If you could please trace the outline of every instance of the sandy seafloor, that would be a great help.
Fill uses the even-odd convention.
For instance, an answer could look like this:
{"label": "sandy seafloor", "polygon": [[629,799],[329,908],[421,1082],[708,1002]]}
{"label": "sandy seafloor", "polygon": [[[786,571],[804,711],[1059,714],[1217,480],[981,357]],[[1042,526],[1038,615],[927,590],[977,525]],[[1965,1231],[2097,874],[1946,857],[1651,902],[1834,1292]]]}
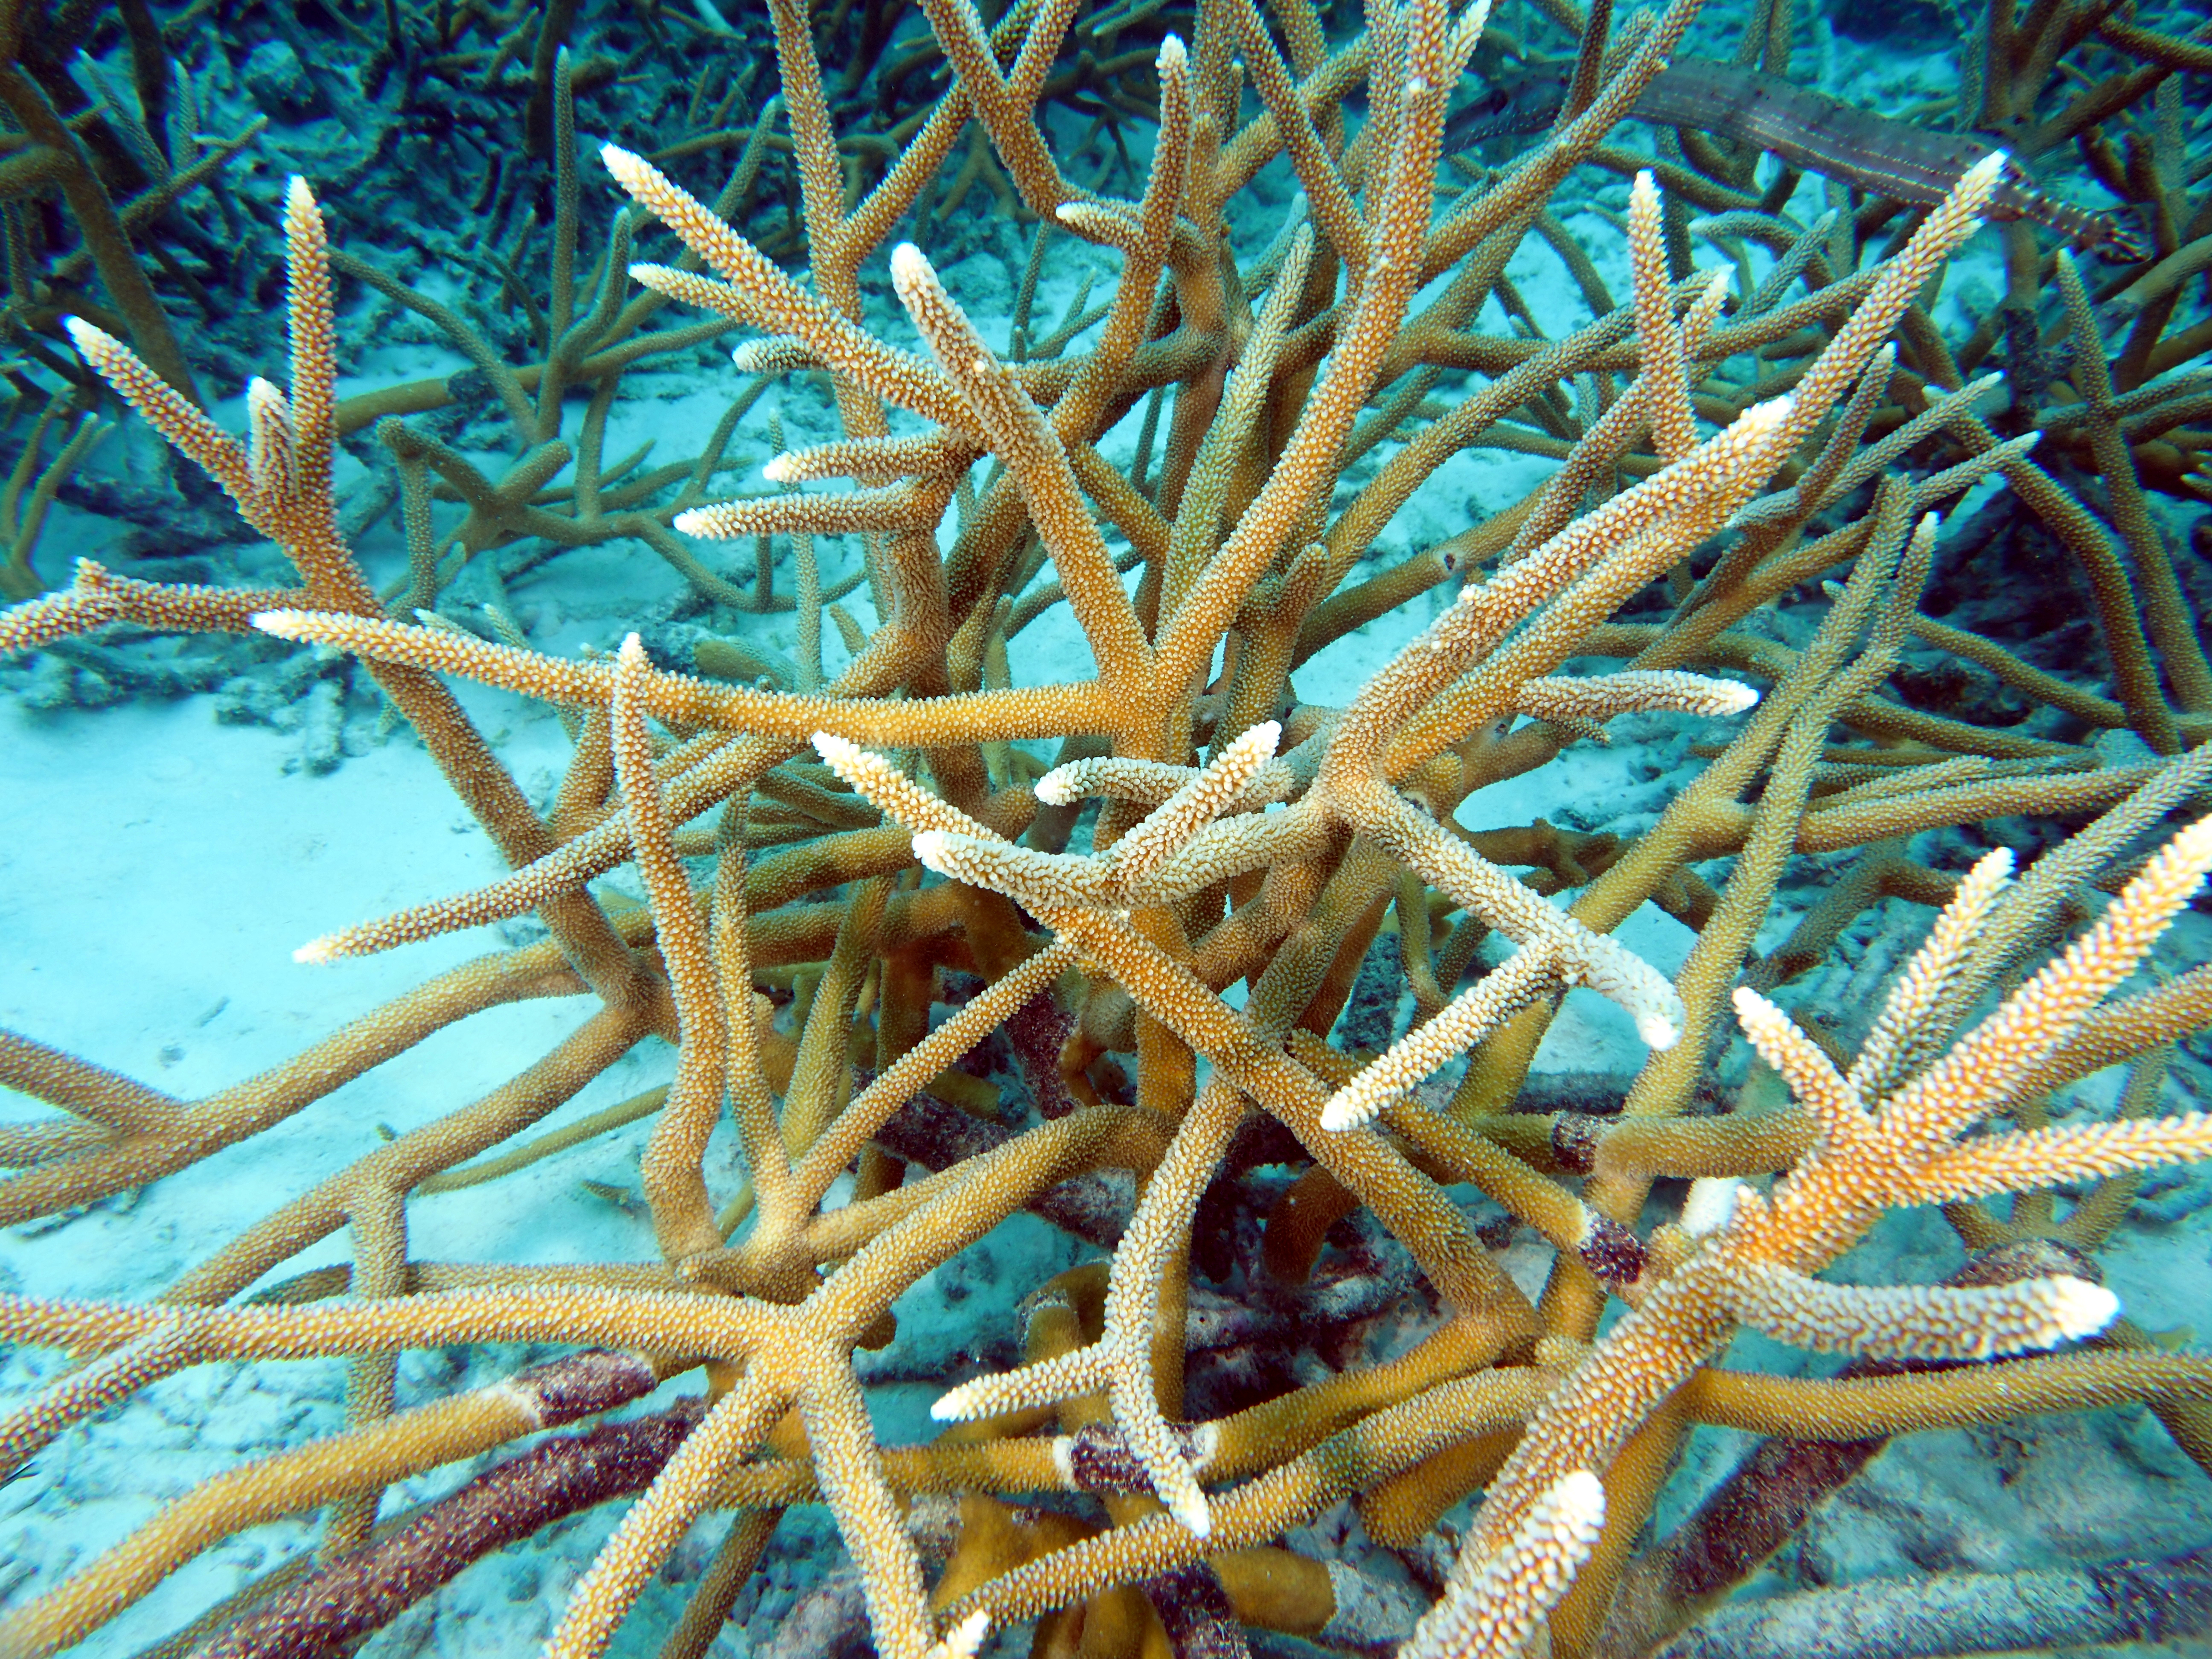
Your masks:
{"label": "sandy seafloor", "polygon": [[[410,735],[384,728],[370,694],[343,703],[342,764],[321,773],[301,763],[313,732],[279,726],[334,714],[298,704],[276,725],[223,723],[218,696],[61,708],[37,665],[11,671],[0,719],[0,1022],[190,1100],[267,1068],[425,977],[498,945],[495,929],[323,968],[295,963],[292,950],[316,933],[494,878],[501,861]],[[1764,1589],[1964,1568],[1993,1571],[2180,1550],[2212,1540],[2212,1488],[2145,1411],[2129,1409],[1901,1441],[1821,1510],[1759,1581]],[[575,1027],[584,1002],[532,1001],[471,1018],[258,1137],[140,1192],[0,1234],[0,1287],[39,1295],[149,1296],[287,1198],[378,1146],[485,1092]],[[13,1601],[50,1586],[201,1479],[343,1425],[343,1364],[204,1365],[64,1436],[0,1491],[0,1595]],[[494,1184],[410,1203],[410,1253],[450,1261],[649,1259],[653,1241],[641,1212],[584,1188],[635,1188],[642,1127],[599,1139]],[[918,1439],[949,1362],[1007,1342],[1018,1297],[1087,1252],[1040,1222],[1018,1217],[902,1299],[896,1345],[866,1363],[882,1434]],[[368,1655],[519,1655],[535,1650],[617,1511],[611,1506],[478,1565],[368,1643]],[[1654,819],[1721,722],[1633,718],[1615,722],[1611,747],[1584,746],[1462,809],[1470,827],[1551,820],[1632,832]],[[2130,1316],[2151,1331],[2204,1335],[2212,1232],[2194,1180],[2154,1182],[2100,1259]],[[640,549],[567,552],[513,586],[510,598],[540,649],[612,647],[632,617],[666,613],[678,578]],[[83,1652],[133,1653],[258,1575],[313,1547],[313,1517],[298,1517],[217,1544],[94,1638]],[[824,1510],[794,1510],[714,1651],[739,1656],[763,1644],[796,1597],[843,1558]],[[1455,459],[1391,526],[1377,551],[1393,559],[1519,497],[1548,464],[1479,453]],[[532,799],[549,798],[569,747],[550,709],[465,685],[461,698]],[[1830,1006],[1863,1006],[1926,919],[1894,902],[1858,925],[1813,980]],[[1838,1270],[1843,1279],[1930,1280],[1957,1265],[1958,1245],[1939,1216],[1897,1215]],[[1546,1042],[1538,1069],[1632,1074],[1641,1051],[1616,1010],[1577,991]],[[1443,603],[1437,593],[1340,643],[1295,676],[1303,701],[1339,704]],[[609,455],[641,432],[666,429],[673,453],[719,412],[729,380],[658,374],[619,411]],[[400,1365],[403,1404],[491,1380],[538,1356],[512,1347],[409,1353]],[[616,1643],[618,1654],[651,1654],[724,1524],[697,1528]],[[1011,653],[1018,684],[1089,675],[1089,655],[1063,606],[1032,624]],[[1003,339],[1015,272],[975,254],[945,272],[991,338]],[[666,1079],[671,1051],[648,1042],[548,1121],[553,1127]],[[1697,1435],[1661,1526],[1727,1469],[1743,1437]],[[439,370],[431,349],[390,345],[348,362],[350,390]],[[1316,1553],[1345,1550],[1379,1577],[1405,1577],[1340,1512],[1293,1539]],[[1547,251],[1513,269],[1549,322],[1571,320],[1571,290]],[[60,1373],[58,1354],[16,1350],[0,1357],[0,1410]],[[1622,937],[1671,972],[1689,935],[1647,906]],[[101,525],[62,513],[40,550],[49,572],[101,547]],[[1759,942],[1778,941],[1840,859],[1809,861]],[[1842,42],[1825,68],[1925,82],[1929,60],[1882,63]],[[2167,1110],[2206,1103],[2208,1069],[2185,1053],[2166,1089]],[[1574,216],[1618,295],[1628,292],[1624,259],[1601,220]],[[1746,1338],[1734,1363],[1802,1372],[1822,1363]],[[148,466],[153,441],[141,428],[110,441],[99,465]],[[2193,914],[2177,930],[2176,961],[2212,956],[2212,927]],[[1950,296],[1993,292],[1990,252],[1965,260]],[[406,1483],[386,1511],[451,1487],[465,1468]],[[388,527],[363,544],[378,580],[399,567]],[[1038,315],[1056,318],[1075,272],[1053,265]],[[744,625],[780,651],[795,644],[789,614]],[[757,419],[738,442],[746,485],[768,452]],[[734,1179],[726,1131],[708,1164],[719,1193]],[[343,1259],[341,1237],[309,1250],[284,1271]],[[2084,1103],[2109,1107],[2116,1078],[2084,1086]],[[825,581],[855,556],[826,543]],[[1537,1252],[1510,1252],[1516,1273],[1540,1273]],[[26,1118],[41,1109],[10,1097],[0,1115]],[[815,416],[787,405],[796,434]],[[831,672],[844,652],[825,629]],[[866,623],[866,591],[846,603]]]}

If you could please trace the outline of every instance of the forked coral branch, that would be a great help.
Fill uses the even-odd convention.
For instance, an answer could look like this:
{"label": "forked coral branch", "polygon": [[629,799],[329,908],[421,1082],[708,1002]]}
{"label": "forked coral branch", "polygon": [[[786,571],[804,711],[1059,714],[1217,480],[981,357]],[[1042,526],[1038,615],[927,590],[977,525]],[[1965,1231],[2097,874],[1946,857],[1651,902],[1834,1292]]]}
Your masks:
{"label": "forked coral branch", "polygon": [[[1559,1482],[1607,1465],[1634,1430],[1691,1377],[1738,1322],[1806,1346],[1921,1358],[1974,1357],[2047,1347],[2100,1332],[2119,1311],[2110,1291],[2075,1279],[2053,1277],[1984,1291],[1839,1286],[1805,1278],[1856,1243],[1890,1206],[1948,1196],[1961,1167],[2002,1170],[2012,1189],[2071,1179],[2087,1166],[2016,1132],[1963,1143],[1958,1138],[2002,1101],[2010,1085],[2075,1034],[2105,996],[2133,970],[2212,868],[2212,817],[2197,821],[2158,852],[2084,936],[2022,986],[1934,1065],[1866,1102],[1858,1120],[1827,1115],[1827,1135],[1777,1184],[1771,1200],[1739,1184],[1723,1220],[1589,1353],[1531,1417],[1527,1432],[1498,1474],[1466,1538],[1450,1593],[1415,1637],[1413,1655],[1507,1659],[1522,1650],[1531,1624],[1470,1637],[1467,1608],[1490,1563],[1520,1548],[1522,1532]],[[1890,1027],[1969,958],[2006,861],[1996,853],[1948,909],[1883,1012]],[[2080,1147],[2116,1169],[2212,1155],[2212,1114],[2193,1113],[2166,1121],[2159,1141],[2130,1146],[2125,1124],[2083,1128]],[[1838,1074],[1816,1048],[1778,1036],[1770,1004],[1744,988],[1735,994],[1753,1041],[1802,1098],[1832,1092]],[[1561,1587],[1579,1559],[1571,1540],[1543,1544]]]}

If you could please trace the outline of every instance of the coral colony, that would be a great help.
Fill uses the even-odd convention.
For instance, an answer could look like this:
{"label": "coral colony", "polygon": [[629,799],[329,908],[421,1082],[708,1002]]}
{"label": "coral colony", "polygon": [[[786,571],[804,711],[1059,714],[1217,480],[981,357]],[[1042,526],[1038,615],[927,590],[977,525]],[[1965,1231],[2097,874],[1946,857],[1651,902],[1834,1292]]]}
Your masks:
{"label": "coral colony", "polygon": [[[2212,43],[2130,10],[1990,1],[1964,54],[1974,71],[1942,120],[1876,114],[1798,83],[1788,0],[1754,8],[1733,64],[1690,0],[1660,14],[1371,0],[1363,20],[1304,0],[1130,8],[1106,56],[1077,0],[896,9],[771,0],[778,95],[713,146],[653,158],[578,136],[585,79],[555,4],[490,72],[514,66],[552,179],[552,280],[520,371],[464,319],[333,243],[315,190],[293,178],[282,202],[289,383],[255,380],[241,438],[210,416],[130,239],[135,220],[24,67],[0,70],[20,142],[0,170],[45,168],[104,301],[59,303],[36,338],[73,388],[44,416],[8,496],[15,547],[0,651],[100,650],[150,635],[234,635],[357,662],[509,865],[477,889],[351,924],[304,945],[314,963],[533,915],[541,927],[322,1036],[289,1063],[181,1100],[40,1041],[0,1033],[0,1083],[52,1109],[1,1129],[0,1217],[21,1224],[157,1182],[189,1183],[208,1159],[452,1026],[520,999],[567,999],[569,1033],[471,1101],[270,1200],[228,1243],[145,1300],[0,1296],[0,1339],[66,1356],[0,1419],[0,1462],[15,1471],[166,1379],[215,1362],[346,1361],[344,1426],[204,1479],[66,1571],[9,1581],[0,1656],[117,1650],[101,1632],[173,1573],[244,1529],[318,1514],[317,1547],[246,1583],[161,1652],[248,1656],[347,1651],[493,1553],[619,1500],[544,1650],[700,1656],[721,1640],[796,1505],[824,1504],[885,1659],[970,1656],[1013,1630],[1040,1656],[1234,1655],[1267,1632],[1413,1659],[1793,1650],[1765,1600],[1729,1597],[1888,1436],[2137,1401],[2212,1470],[2212,1361],[2125,1318],[2096,1252],[2127,1222],[2142,1172],[2212,1157],[2212,1117],[2160,1103],[2203,1073],[2212,966],[2189,963],[2187,916],[2212,866],[2212,690],[2197,611],[2205,548],[2208,167],[2179,94]],[[289,561],[296,582],[196,581],[83,562],[48,591],[32,562],[45,501],[85,463],[93,410],[119,397]],[[858,1365],[891,1338],[894,1302],[1026,1209],[1087,1242],[993,1312],[1004,1361],[946,1374],[921,1434],[886,1444]],[[637,629],[582,653],[538,646],[507,610],[440,609],[470,558],[629,540],[659,554],[719,635],[673,661]],[[603,1261],[427,1259],[410,1238],[410,1206],[635,1132],[641,1191]],[[441,321],[512,428],[503,473],[423,422],[441,383],[343,399],[342,288]],[[1967,514],[1996,515],[2078,584],[2084,650],[2055,663],[1984,612],[1923,612]],[[600,453],[623,372],[639,361],[734,343],[748,389],[695,460],[609,465]],[[1696,733],[1655,808],[1621,833],[1525,821],[1512,781],[1618,730]],[[984,336],[931,238],[952,222],[948,178],[1036,227],[1006,349]],[[2016,1610],[2011,1648],[2186,1635],[2195,1557],[2134,1565],[2134,1599]],[[1528,493],[1440,544],[1389,552],[1386,532],[1437,471],[1476,451],[1549,458]],[[557,709],[574,741],[550,801],[533,804],[451,684],[497,688]],[[1573,988],[1624,1012],[1640,1067],[1563,1099],[1531,1072]],[[720,459],[767,384],[824,386],[839,428],[724,489]],[[1966,1262],[1941,1283],[1824,1276],[1900,1210],[1942,1206]],[[355,434],[393,479],[408,564],[380,586],[333,485]],[[1844,1006],[1805,994],[1812,973],[1867,912],[1913,918],[1885,989]],[[674,1048],[665,1086],[557,1132],[532,1129],[650,1038]],[[1703,1507],[1668,1486],[1701,1425],[1768,1437]],[[1557,252],[1589,309],[1547,330],[1508,271],[1524,243]],[[1964,330],[1936,295],[1972,240],[2002,249],[1999,303]],[[1200,1374],[1188,1334],[1203,1293],[1243,1321],[1247,1380]],[[1058,249],[1118,274],[1060,329],[1031,325]],[[1379,621],[1395,653],[1325,702],[1306,665]],[[1647,900],[1687,928],[1680,969],[1664,972],[1619,934]],[[595,168],[632,204],[580,270],[579,201]],[[442,1395],[401,1389],[398,1357],[466,1347],[480,1370]],[[1014,637],[1063,604],[1089,659],[1024,661]],[[1863,1615],[1891,1634],[1925,1620],[1924,1647],[1966,1650],[1909,1586]],[[662,1628],[639,1606],[688,1538],[711,1541]],[[1234,234],[1264,168],[1292,173],[1264,240]],[[1793,1371],[1742,1358],[1739,1332],[1850,1362]],[[1112,118],[1092,184],[1071,176],[1084,109]],[[2057,1111],[2092,1073],[2124,1068],[2117,1108]],[[775,236],[747,221],[780,179],[794,193]],[[695,154],[729,179],[704,201],[677,181]],[[395,1486],[469,1467],[411,1508]]]}

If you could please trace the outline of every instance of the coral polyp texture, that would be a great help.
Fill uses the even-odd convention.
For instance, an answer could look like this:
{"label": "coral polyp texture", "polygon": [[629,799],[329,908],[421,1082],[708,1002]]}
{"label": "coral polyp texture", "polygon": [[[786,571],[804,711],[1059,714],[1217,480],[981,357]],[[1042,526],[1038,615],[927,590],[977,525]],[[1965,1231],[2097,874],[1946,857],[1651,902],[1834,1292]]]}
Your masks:
{"label": "coral polyp texture", "polygon": [[[636,90],[678,24],[654,12],[617,76],[621,29],[573,6],[441,21],[437,57],[398,9],[354,101],[511,92],[550,204],[548,288],[499,255],[535,363],[343,244],[304,177],[281,196],[288,383],[251,382],[240,437],[206,409],[109,178],[121,94],[71,115],[13,6],[0,79],[26,191],[57,180],[85,252],[42,276],[9,194],[17,329],[65,386],[20,442],[0,648],[88,674],[165,636],[218,639],[225,663],[338,664],[421,748],[509,867],[386,916],[303,918],[312,971],[498,925],[489,949],[216,1094],[185,1100],[40,1038],[1,1031],[0,1219],[131,1231],[130,1194],[183,1186],[427,1042],[541,999],[567,1010],[558,1041],[319,1178],[252,1182],[228,1241],[142,1296],[0,1291],[11,1364],[0,1462],[39,1502],[67,1491],[69,1449],[184,1380],[340,1361],[343,1420],[296,1432],[0,1581],[0,1659],[80,1650],[261,1656],[416,1650],[453,1582],[504,1550],[565,1561],[544,1654],[876,1650],[889,1659],[1228,1655],[1285,1638],[1418,1659],[1958,1651],[2209,1638],[2212,1358],[2136,1323],[2098,1254],[2204,1255],[2192,1207],[2148,1208],[2146,1176],[2210,1158],[2212,678],[2203,646],[2212,192],[2186,97],[2212,70],[2203,27],[2128,11],[1990,0],[1944,107],[1876,112],[1796,83],[1789,0],[1736,17],[1370,0],[1362,27],[1301,0],[1134,7],[771,4],[741,25],[700,0],[700,39],[755,38],[781,88],[696,81],[693,137],[586,143],[578,100]],[[1807,1518],[1895,1437],[2122,1407],[2197,1545],[1842,1583],[1808,1564]],[[105,568],[48,591],[33,548],[120,400],[295,571]],[[437,1259],[413,1218],[434,1194],[532,1178],[591,1145],[631,1147],[636,1174],[573,1259]],[[675,595],[575,650],[507,589],[628,543],[657,555]],[[726,412],[679,464],[604,461],[626,370],[687,363],[710,342]],[[443,335],[465,370],[342,398],[356,285]],[[1010,1228],[1052,1245],[992,1260],[977,1352],[898,1335]],[[483,711],[532,706],[558,715],[566,775],[519,781]],[[174,1593],[188,1566],[253,1528],[290,1541],[214,1602]],[[578,266],[584,204],[619,190],[597,264]],[[577,1097],[641,1064],[661,1080],[588,1115]],[[512,428],[503,473],[459,412]],[[739,443],[768,452],[758,489],[728,486]],[[188,198],[238,147],[163,176]]]}

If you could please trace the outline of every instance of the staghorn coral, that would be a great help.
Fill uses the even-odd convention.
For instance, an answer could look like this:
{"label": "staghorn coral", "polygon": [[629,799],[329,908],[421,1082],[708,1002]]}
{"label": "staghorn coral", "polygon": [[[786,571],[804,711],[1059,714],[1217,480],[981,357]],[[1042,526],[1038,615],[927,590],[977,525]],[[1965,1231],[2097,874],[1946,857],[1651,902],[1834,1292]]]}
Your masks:
{"label": "staghorn coral", "polygon": [[[1488,18],[1437,0],[1373,8],[1367,32],[1332,48],[1310,9],[1208,0],[1154,54],[1158,136],[1134,200],[1066,178],[1041,112],[1076,6],[1018,7],[988,31],[958,0],[923,8],[953,78],[879,179],[849,189],[808,20],[772,8],[811,271],[802,282],[663,169],[612,144],[607,170],[685,246],[629,273],[655,295],[762,337],[739,349],[749,372],[827,377],[843,435],[781,459],[771,483],[850,478],[848,489],[704,501],[710,463],[641,516],[677,538],[787,538],[812,634],[788,677],[710,682],[655,663],[635,632],[611,655],[565,656],[392,613],[341,532],[331,473],[341,422],[332,256],[312,192],[286,197],[291,385],[250,391],[241,443],[116,337],[70,325],[84,358],[281,547],[301,584],[287,589],[149,582],[87,566],[70,587],[0,612],[0,647],[33,649],[116,624],[256,631],[359,656],[491,836],[511,875],[301,947],[321,963],[534,911],[551,935],[431,981],[250,1082],[182,1103],[33,1039],[0,1036],[0,1081],[62,1110],[8,1130],[0,1214],[24,1218],[190,1177],[196,1162],[310,1106],[345,1080],[495,1005],[573,996],[592,1010],[554,1050],[484,1098],[410,1132],[246,1227],[154,1301],[0,1299],[0,1334],[83,1362],[0,1425],[16,1462],[162,1377],[215,1361],[349,1361],[343,1431],[215,1477],[0,1615],[0,1654],[43,1654],[99,1637],[185,1560],[257,1522],[325,1509],[325,1555],[297,1585],[281,1573],[191,1633],[237,1655],[331,1645],[378,1623],[526,1525],[642,1490],[575,1586],[549,1652],[597,1654],[710,1510],[738,1516],[663,1651],[702,1653],[788,1506],[819,1498],[834,1512],[877,1645],[902,1659],[970,1653],[997,1626],[1037,1620],[1037,1650],[1231,1650],[1236,1624],[1315,1636],[1352,1649],[1401,1633],[1346,1564],[1310,1559],[1278,1540],[1348,1499],[1375,1538],[1412,1544],[1469,1491],[1485,1491],[1415,1654],[1632,1652],[1681,1621],[1617,1590],[1674,1449],[1700,1423],[1847,1441],[2130,1399],[2148,1403],[2201,1462],[2212,1367],[2149,1351],[2067,1269],[1936,1285],[1845,1285],[1815,1277],[1894,1207],[1944,1202],[1963,1238],[2052,1231],[2037,1193],[2093,1185],[2071,1218],[2076,1243],[2109,1231],[2134,1173],[2212,1154],[2212,1120],[2158,1113],[2142,1091],[2109,1122],[2049,1123],[2047,1102],[2097,1070],[2157,1056],[2212,1021],[2212,969],[2127,988],[2212,864],[2212,692],[2187,591],[2145,491],[2149,451],[2198,417],[2159,375],[2200,349],[2180,236],[2203,213],[2162,131],[2122,182],[2149,205],[2160,262],[2100,302],[2125,301],[2127,333],[2110,361],[2088,280],[2010,220],[2008,302],[2071,340],[2070,403],[2015,386],[2021,424],[2083,428],[2104,480],[2087,496],[2045,470],[2027,435],[1999,438],[1967,376],[2004,326],[1954,352],[1923,307],[2008,186],[2002,153],[1969,167],[1885,256],[1876,214],[1802,224],[1735,201],[1715,240],[1778,248],[1763,278],[1688,272],[1669,246],[1683,202],[1741,189],[1716,172],[1687,188],[1680,164],[1637,170],[1625,218],[1632,298],[1557,339],[1477,326],[1487,298],[1525,313],[1506,265],[1684,40],[1698,8],[1633,21],[1608,62],[1609,9],[1580,18],[1578,87],[1551,137],[1437,211],[1436,181],[1450,94]],[[1237,1264],[1255,1305],[1311,1275],[1334,1222],[1364,1211],[1435,1300],[1435,1314],[1371,1364],[1342,1305],[1332,1367],[1193,1423],[1190,1280],[1207,1204],[1259,1167],[1310,1166],[1265,1212],[1262,1254]],[[881,1446],[858,1358],[889,1338],[890,1307],[1018,1208],[1126,1170],[1137,1191],[1109,1259],[1066,1273],[1032,1302],[1018,1363],[959,1383],[920,1445]],[[1112,252],[1121,279],[1095,335],[1049,353],[996,350],[925,249],[884,247],[965,131],[981,135],[1040,221]],[[410,1196],[648,1118],[635,1255],[564,1269],[422,1260],[410,1242]],[[1939,510],[1995,477],[2079,561],[2110,655],[2110,694],[1917,611],[1942,553]],[[1734,723],[1638,835],[1465,830],[1454,815],[1480,792],[1630,716]],[[1547,1025],[1583,987],[1617,1003],[1650,1049],[1617,1116],[1510,1112]],[[1413,491],[1462,450],[1536,447],[1563,464],[1511,512],[1389,567],[1362,563]],[[1868,1026],[1771,994],[1821,958],[1859,911],[1893,894],[1938,910]],[[441,676],[554,704],[572,719],[574,764],[549,815],[523,795]],[[1459,591],[1339,708],[1300,698],[1290,677],[1332,641],[1456,577]],[[586,1351],[483,1388],[402,1407],[395,1352],[447,1344],[558,1343]],[[1915,708],[1890,688],[1906,652],[1956,653],[2038,706],[2027,732]],[[684,1400],[659,1414],[538,1443],[440,1504],[380,1521],[386,1489],[428,1470],[597,1416],[671,1377]],[[1412,993],[1411,1028],[1377,1054],[1331,1038],[1389,911]],[[651,1036],[676,1047],[664,1090],[489,1159]],[[817,538],[857,538],[879,626],[823,669]],[[535,410],[552,445],[563,378],[617,317],[617,269],[639,228],[626,217],[587,313],[561,311]],[[541,454],[496,488],[396,425],[386,447],[441,474],[476,515],[535,524]],[[1899,1369],[1829,1382],[1717,1362],[1741,1326]],[[2016,879],[1936,832],[2013,817],[2087,823]],[[1047,605],[1066,601],[1097,674],[1017,685],[1008,642]],[[1793,1103],[1696,1111],[1730,1012]],[[1228,227],[1240,190],[1279,151],[1304,191],[1303,212],[1250,259]],[[1755,953],[1793,860],[1864,848],[1838,898]],[[1549,1247],[1551,1277],[1535,1298],[1504,1272],[1457,1189],[1468,1187]],[[2030,119],[2029,61],[1993,9],[1986,100]],[[1695,933],[1669,975],[1618,936],[1647,898]],[[883,256],[919,348],[884,337],[858,276]],[[1016,1068],[1039,1115],[958,1136],[935,1114],[989,1113]],[[307,1247],[347,1234],[350,1263],[240,1297]],[[2197,46],[2131,25],[2098,49],[2166,65]],[[424,480],[404,504],[419,587],[437,588]],[[1787,10],[1759,19],[1746,59],[1787,58]],[[741,1149],[733,1194],[709,1151],[726,1108]],[[550,142],[573,137],[557,54],[548,62]],[[634,862],[641,906],[608,902],[592,881]],[[1125,416],[1165,404],[1132,456],[1109,440]],[[2117,760],[2083,738],[2130,728],[2151,758]],[[1660,1177],[1694,1182],[1679,1213],[1650,1221]]]}

